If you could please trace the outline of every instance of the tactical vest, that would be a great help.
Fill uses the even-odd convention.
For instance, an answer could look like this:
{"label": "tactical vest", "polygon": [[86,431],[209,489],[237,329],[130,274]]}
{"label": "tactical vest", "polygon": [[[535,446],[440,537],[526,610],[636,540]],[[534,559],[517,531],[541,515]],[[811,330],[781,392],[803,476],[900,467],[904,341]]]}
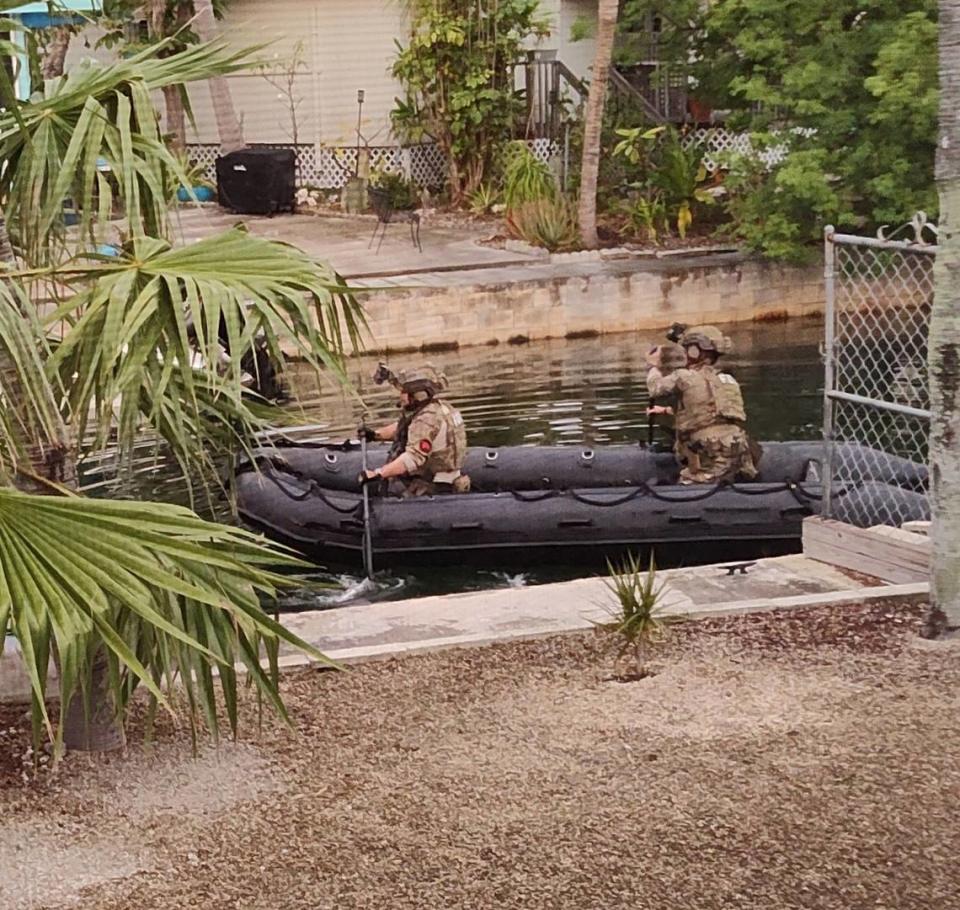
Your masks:
{"label": "tactical vest", "polygon": [[466,428],[460,412],[445,401],[435,399],[434,402],[439,408],[442,424],[436,438],[436,446],[424,467],[424,475],[439,480],[450,482],[461,469],[466,455],[467,443]]}
{"label": "tactical vest", "polygon": [[739,385],[730,374],[717,371],[713,366],[704,365],[696,369],[687,370],[676,419],[676,432],[688,434],[719,423],[729,423],[742,424],[746,419],[742,395]]}

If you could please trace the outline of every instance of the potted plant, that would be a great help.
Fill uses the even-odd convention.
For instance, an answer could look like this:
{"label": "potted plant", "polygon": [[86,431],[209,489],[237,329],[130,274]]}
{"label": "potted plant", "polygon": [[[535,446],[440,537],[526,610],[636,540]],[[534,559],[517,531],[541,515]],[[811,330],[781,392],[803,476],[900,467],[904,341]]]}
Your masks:
{"label": "potted plant", "polygon": [[212,183],[205,178],[206,168],[184,157],[180,161],[181,166],[187,177],[187,184],[178,183],[175,193],[177,200],[181,202],[210,202],[215,198],[216,192]]}

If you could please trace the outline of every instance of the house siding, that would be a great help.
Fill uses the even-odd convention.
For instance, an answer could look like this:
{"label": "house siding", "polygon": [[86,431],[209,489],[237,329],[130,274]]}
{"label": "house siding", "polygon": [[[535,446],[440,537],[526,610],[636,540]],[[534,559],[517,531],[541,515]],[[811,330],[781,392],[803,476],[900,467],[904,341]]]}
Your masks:
{"label": "house siding", "polygon": [[[298,42],[303,43],[303,65],[295,80],[294,95],[299,101],[296,114],[299,143],[335,146],[356,144],[357,89],[365,90],[361,131],[370,145],[392,145],[397,141],[391,132],[389,114],[401,89],[390,74],[398,40],[404,42],[408,31],[401,0],[234,0],[219,27],[223,36],[235,49],[267,44],[258,55],[273,65],[273,73],[282,80]],[[261,73],[252,70],[228,76],[247,142],[290,144],[293,131],[288,103]],[[596,16],[596,0],[541,0],[541,11],[550,23],[551,35],[530,46],[551,51],[578,76],[587,76],[593,54],[593,40],[570,42],[570,29],[579,16]],[[208,87],[201,83],[187,87],[197,126],[196,131],[188,125],[188,142],[217,144],[218,138]],[[66,64],[68,68],[87,58],[115,59],[115,51],[94,47],[99,31],[92,27],[73,40]],[[164,107],[158,95],[158,110]]]}
{"label": "house siding", "polygon": [[[275,62],[281,78],[298,42],[302,42],[304,65],[293,90],[300,102],[297,112],[299,142],[349,146],[356,142],[357,90],[364,89],[362,133],[372,145],[393,144],[388,117],[399,89],[389,72],[396,51],[394,41],[404,32],[401,4],[382,0],[322,0],[313,3],[302,0],[273,0],[268,6],[257,0],[236,0],[220,28],[232,46],[251,46],[271,42],[261,55],[270,62]],[[229,76],[236,106],[249,142],[291,142],[292,126],[287,103],[260,73],[252,72]],[[190,95],[199,126],[194,141],[212,143],[218,141],[208,93],[202,85],[190,88]]]}

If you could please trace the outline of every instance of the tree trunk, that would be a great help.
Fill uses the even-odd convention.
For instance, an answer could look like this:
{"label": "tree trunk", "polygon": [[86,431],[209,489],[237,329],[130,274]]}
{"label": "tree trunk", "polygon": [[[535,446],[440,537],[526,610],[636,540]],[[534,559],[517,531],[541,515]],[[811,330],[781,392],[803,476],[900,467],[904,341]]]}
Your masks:
{"label": "tree trunk", "polygon": [[[165,102],[165,128],[170,137],[169,143],[172,149],[178,152],[186,151],[186,127],[184,106],[181,93],[184,89],[179,85],[169,85],[162,88]],[[168,36],[167,20],[168,0],[148,0],[143,11],[147,21],[150,39],[158,43]],[[183,17],[185,12],[181,5],[177,10],[177,28],[188,20],[189,16]]]}
{"label": "tree trunk", "polygon": [[94,657],[86,699],[82,692],[75,693],[64,715],[63,728],[63,744],[67,750],[94,752],[116,751],[124,746],[123,727],[118,717],[110,687],[107,662],[102,649]]}
{"label": "tree trunk", "polygon": [[165,101],[165,121],[166,131],[169,135],[169,145],[176,152],[184,152],[186,148],[186,124],[184,108],[181,93],[181,86],[175,85],[170,85],[163,88],[163,93]]}
{"label": "tree trunk", "polygon": [[[221,142],[221,153],[225,155],[246,147],[241,124],[234,106],[229,84],[224,76],[210,78],[209,84],[215,117]],[[195,29],[202,41],[207,42],[214,40],[218,34],[211,0],[194,0],[195,17]]]}
{"label": "tree trunk", "polygon": [[929,331],[929,369],[931,417],[930,455],[933,557],[931,579],[931,606],[940,631],[960,629],[960,467],[960,413],[957,408],[960,395],[960,224],[960,0],[939,0],[940,124],[936,171],[940,197],[939,242],[935,270],[935,291]]}
{"label": "tree trunk", "polygon": [[586,249],[595,249],[599,242],[596,223],[596,208],[603,121],[618,14],[618,0],[599,0],[595,56],[592,69],[588,97],[585,110],[578,217],[581,240]]}
{"label": "tree trunk", "polygon": [[57,78],[63,75],[65,58],[68,50],[72,34],[70,27],[66,26],[58,26],[51,30],[50,40],[47,45],[42,64],[42,75],[45,80]]}

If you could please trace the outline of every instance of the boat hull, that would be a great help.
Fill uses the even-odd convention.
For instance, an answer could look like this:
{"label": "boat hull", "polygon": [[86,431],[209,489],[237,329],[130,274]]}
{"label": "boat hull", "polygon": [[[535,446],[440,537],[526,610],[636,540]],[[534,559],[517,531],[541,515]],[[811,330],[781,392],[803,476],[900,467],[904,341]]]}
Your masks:
{"label": "boat hull", "polygon": [[[802,519],[820,511],[822,488],[818,473],[821,446],[815,443],[765,443],[760,481],[729,485],[678,485],[673,455],[622,445],[592,452],[572,447],[471,450],[467,465],[475,492],[406,499],[371,496],[370,517],[374,556],[382,562],[418,556],[449,559],[488,557],[499,560],[509,553],[548,550],[564,552],[668,547],[697,561],[704,546],[719,544],[775,544],[783,551],[799,545]],[[320,561],[355,562],[361,558],[363,531],[362,495],[356,479],[361,466],[359,452],[321,447],[266,451],[234,479],[240,517],[269,536]],[[892,507],[906,519],[926,519],[929,513],[924,492],[925,468],[902,459],[877,460],[872,452],[848,450],[841,457],[867,459],[877,478],[858,485],[852,497],[849,485],[835,484],[833,494],[852,524],[868,525]],[[382,464],[386,452],[371,452],[370,465]]]}

